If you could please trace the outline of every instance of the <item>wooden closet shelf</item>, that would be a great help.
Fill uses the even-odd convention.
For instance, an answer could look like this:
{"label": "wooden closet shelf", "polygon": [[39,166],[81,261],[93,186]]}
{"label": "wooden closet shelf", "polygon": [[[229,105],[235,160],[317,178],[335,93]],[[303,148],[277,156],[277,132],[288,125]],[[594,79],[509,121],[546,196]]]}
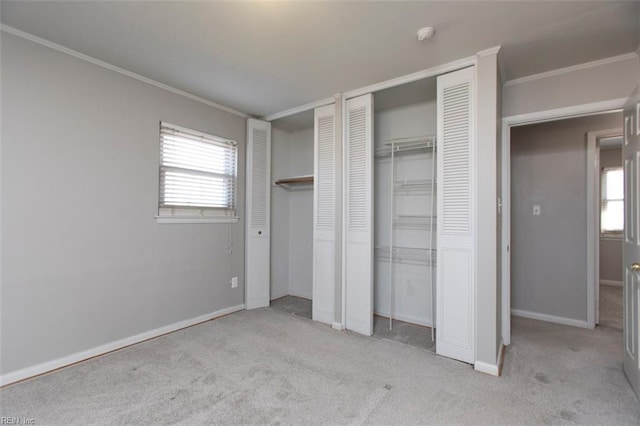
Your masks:
{"label": "wooden closet shelf", "polygon": [[309,175],[307,176],[302,176],[287,178],[279,179],[275,181],[276,185],[287,187],[297,185],[304,185],[313,184],[314,180],[314,175]]}

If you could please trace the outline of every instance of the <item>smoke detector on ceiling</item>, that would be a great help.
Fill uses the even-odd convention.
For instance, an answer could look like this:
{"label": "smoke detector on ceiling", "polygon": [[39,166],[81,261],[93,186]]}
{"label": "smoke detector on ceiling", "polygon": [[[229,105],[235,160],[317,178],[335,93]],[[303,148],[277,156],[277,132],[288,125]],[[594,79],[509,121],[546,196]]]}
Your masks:
{"label": "smoke detector on ceiling", "polygon": [[435,33],[435,29],[432,27],[425,27],[418,30],[416,36],[417,34],[417,39],[420,41],[428,41],[433,37]]}

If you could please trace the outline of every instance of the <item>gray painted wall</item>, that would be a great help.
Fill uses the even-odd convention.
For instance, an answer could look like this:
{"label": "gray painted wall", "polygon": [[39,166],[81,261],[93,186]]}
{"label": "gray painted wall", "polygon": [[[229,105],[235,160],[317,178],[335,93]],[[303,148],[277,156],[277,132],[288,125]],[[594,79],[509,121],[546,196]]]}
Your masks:
{"label": "gray painted wall", "polygon": [[[16,37],[3,32],[1,49],[2,71],[1,81],[2,197],[1,374],[66,356],[146,331],[244,303],[244,220],[234,225],[215,224],[157,225],[159,130],[160,119],[239,141],[238,213],[244,217],[245,125],[244,119]],[[240,276],[240,287],[232,290],[228,283],[232,275]],[[233,254],[227,255],[227,241],[232,230]]]}
{"label": "gray painted wall", "polygon": [[[614,128],[621,126],[621,114],[614,113],[511,128],[511,201],[512,205],[511,256],[512,308],[537,313],[585,321],[587,317],[586,212],[586,135],[588,131]],[[532,205],[541,205],[541,216],[532,216]]]}
{"label": "gray painted wall", "polygon": [[[374,140],[375,148],[381,148],[389,139],[412,137],[424,135],[433,135],[437,133],[436,90],[435,77],[433,83],[421,85],[418,93],[412,93],[407,97],[402,87],[396,90],[389,90],[382,95],[374,94],[374,106],[383,105],[383,108],[374,108]],[[393,317],[408,322],[431,326],[433,324],[432,293],[428,278],[431,268],[423,265],[397,263],[393,267],[394,276]],[[374,246],[388,246],[390,234],[391,193],[390,195],[391,161],[390,156],[374,160]],[[414,153],[413,154],[396,156],[394,167],[395,179],[431,178],[432,154]],[[374,313],[388,318],[390,301],[389,297],[390,285],[388,260],[378,260],[374,255]],[[424,195],[405,195],[396,195],[394,202],[395,214],[425,214],[429,211],[431,198]],[[425,229],[403,229],[399,228],[394,230],[394,242],[396,246],[428,248],[429,243],[429,231]],[[434,268],[433,279],[434,287],[436,274]],[[405,101],[413,102],[406,105]]]}
{"label": "gray painted wall", "polygon": [[[301,189],[286,189],[275,185],[272,189],[271,204],[272,219],[271,230],[271,300],[287,295],[292,295],[312,299],[313,215],[313,189],[308,187]],[[278,129],[276,121],[272,135],[272,180],[289,177],[313,174],[313,127],[291,132]]]}
{"label": "gray painted wall", "polygon": [[[604,237],[600,237],[600,279],[604,280],[622,282],[622,242],[621,238]],[[613,148],[609,149],[600,149],[600,167],[620,167],[622,164],[622,155],[621,148]]]}
{"label": "gray painted wall", "polygon": [[[270,299],[272,300],[289,295],[289,195],[287,190],[275,185],[271,189],[271,228],[270,253],[271,257],[270,270]],[[273,181],[283,178],[289,177],[289,133],[274,126],[272,132],[271,172]]]}
{"label": "gray painted wall", "polygon": [[[290,226],[289,231],[289,294],[310,299],[312,298],[313,265],[313,188],[308,188],[301,190],[289,191]],[[313,127],[290,133],[290,151],[289,155],[291,176],[309,175],[314,173],[314,160]]]}
{"label": "gray painted wall", "polygon": [[639,63],[637,55],[635,58],[602,65],[586,69],[582,69],[518,84],[505,86],[503,94],[503,116],[508,116],[596,102],[605,100],[627,98],[636,85],[639,71]]}

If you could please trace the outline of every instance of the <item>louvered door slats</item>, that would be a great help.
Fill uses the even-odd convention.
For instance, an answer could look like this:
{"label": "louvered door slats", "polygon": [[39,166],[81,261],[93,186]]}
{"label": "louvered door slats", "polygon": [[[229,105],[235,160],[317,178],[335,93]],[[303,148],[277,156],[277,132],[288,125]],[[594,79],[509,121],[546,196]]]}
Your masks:
{"label": "louvered door slats", "polygon": [[346,174],[346,244],[345,248],[346,306],[346,328],[365,335],[371,335],[373,330],[373,211],[373,115],[372,94],[357,97],[346,101]]}
{"label": "louvered door slats", "polygon": [[268,165],[267,160],[267,131],[262,129],[254,129],[252,130],[253,136],[253,152],[251,173],[252,197],[251,226],[266,226],[267,216],[267,190],[265,190],[265,183],[269,181],[267,178],[267,169]]}
{"label": "louvered door slats", "polygon": [[335,319],[336,263],[336,252],[338,242],[335,223],[336,211],[336,138],[336,108],[335,103],[324,107],[317,108],[314,113],[314,224],[313,247],[313,280],[312,319],[323,323],[332,324]]}
{"label": "louvered door slats", "polygon": [[245,275],[246,287],[245,300],[246,308],[250,309],[268,306],[270,302],[270,177],[271,128],[270,123],[250,118],[247,123],[246,192],[246,220]]}
{"label": "louvered door slats", "polygon": [[438,168],[438,222],[437,239],[438,243],[437,262],[437,322],[438,326],[436,350],[439,354],[467,362],[474,362],[474,254],[473,169],[473,99],[474,69],[469,68],[438,77]]}

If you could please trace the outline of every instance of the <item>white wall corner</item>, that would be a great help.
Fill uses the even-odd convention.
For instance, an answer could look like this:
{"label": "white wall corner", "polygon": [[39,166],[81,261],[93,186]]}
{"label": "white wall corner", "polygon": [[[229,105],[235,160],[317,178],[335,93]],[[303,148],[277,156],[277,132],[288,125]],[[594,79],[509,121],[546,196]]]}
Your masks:
{"label": "white wall corner", "polygon": [[499,72],[500,82],[503,87],[506,81],[506,74],[504,62],[503,57],[500,53],[498,53],[497,58],[497,63]]}
{"label": "white wall corner", "polygon": [[500,78],[500,82],[504,85],[506,77],[505,69],[504,66],[504,62],[500,53],[501,51],[501,46],[500,45],[478,52],[477,55],[479,58],[487,56],[496,55],[497,57],[497,64]]}
{"label": "white wall corner", "polygon": [[217,318],[240,311],[245,309],[245,305],[241,304],[196,317],[171,324],[98,346],[90,349],[21,369],[16,371],[10,372],[0,376],[0,386],[4,386],[56,370],[98,356],[158,337],[170,333]]}
{"label": "white wall corner", "polygon": [[333,322],[332,324],[332,328],[335,330],[339,331],[343,331],[344,329],[344,325],[342,323],[338,322]]}

